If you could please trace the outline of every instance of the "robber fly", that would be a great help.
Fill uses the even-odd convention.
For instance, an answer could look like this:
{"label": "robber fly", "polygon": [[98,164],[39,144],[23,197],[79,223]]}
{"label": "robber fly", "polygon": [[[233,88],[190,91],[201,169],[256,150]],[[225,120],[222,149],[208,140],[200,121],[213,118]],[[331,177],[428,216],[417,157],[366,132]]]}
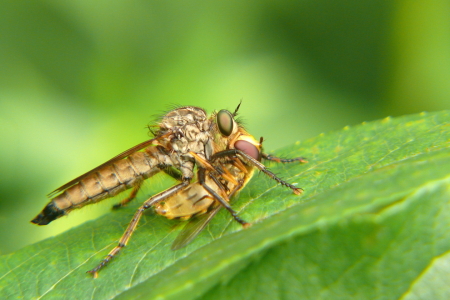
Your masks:
{"label": "robber fly", "polygon": [[187,220],[193,216],[201,215],[186,225],[172,246],[173,251],[183,247],[193,240],[219,210],[223,206],[230,212],[234,219],[245,227],[250,224],[240,218],[230,205],[230,199],[250,180],[254,167],[291,190],[296,194],[300,194],[303,190],[284,181],[271,172],[261,163],[262,159],[280,162],[306,161],[302,158],[288,159],[284,160],[262,153],[262,138],[258,143],[235,119],[240,103],[233,114],[225,109],[213,113],[209,118],[203,109],[191,106],[175,108],[160,119],[155,131],[151,130],[154,138],[137,145],[101,165],[58,188],[50,194],[51,200],[31,222],[40,225],[45,225],[75,209],[112,197],[127,189],[132,189],[130,195],[112,208],[121,208],[135,198],[144,180],[162,171],[180,182],[168,189],[150,197],[139,207],[118,244],[98,266],[88,272],[97,277],[98,271],[102,268],[125,247],[145,210],[153,208],[155,212],[170,219],[177,218]]}

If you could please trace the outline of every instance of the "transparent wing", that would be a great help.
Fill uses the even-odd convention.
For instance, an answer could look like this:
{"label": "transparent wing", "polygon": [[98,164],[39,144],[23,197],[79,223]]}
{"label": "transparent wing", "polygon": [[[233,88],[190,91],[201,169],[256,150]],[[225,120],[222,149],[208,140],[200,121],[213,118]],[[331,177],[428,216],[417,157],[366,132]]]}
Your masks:
{"label": "transparent wing", "polygon": [[[206,226],[223,206],[216,200],[211,210],[204,214],[193,218],[187,223],[180,233],[176,238],[171,247],[172,250],[177,250],[182,248],[189,244]],[[228,192],[227,201],[231,199],[242,189],[245,184],[243,182],[245,181],[238,182],[234,180],[236,184],[232,190]],[[224,186],[216,179],[214,180],[214,176],[210,174],[211,178],[216,182],[217,187],[223,191],[225,190]]]}
{"label": "transparent wing", "polygon": [[219,203],[209,211],[205,214],[192,218],[184,227],[171,246],[171,250],[177,250],[182,248],[188,245],[206,226],[212,219],[216,214],[222,207]]}

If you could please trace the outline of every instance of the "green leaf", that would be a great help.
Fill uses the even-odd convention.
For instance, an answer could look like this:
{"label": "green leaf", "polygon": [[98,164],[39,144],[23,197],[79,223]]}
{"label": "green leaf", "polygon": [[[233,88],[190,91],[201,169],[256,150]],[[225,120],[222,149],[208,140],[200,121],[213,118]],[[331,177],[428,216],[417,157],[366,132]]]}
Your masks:
{"label": "green leaf", "polygon": [[[86,299],[135,299],[200,299],[375,299],[448,299],[450,292],[449,270],[450,250],[450,111],[427,113],[373,122],[318,137],[281,150],[277,154],[283,157],[303,156],[308,158],[308,164],[270,164],[271,170],[288,181],[304,188],[304,194],[298,197],[261,174],[256,175],[232,204],[242,218],[254,224],[244,231],[223,209],[191,245],[178,251],[170,251],[170,245],[180,230],[179,221],[171,221],[151,213],[144,216],[139,227],[123,252],[94,279],[85,272],[93,267],[115,246],[139,204],[106,215],[55,237],[27,247],[13,254],[2,256],[0,262],[0,297],[6,299]],[[60,220],[48,226],[57,226]]]}

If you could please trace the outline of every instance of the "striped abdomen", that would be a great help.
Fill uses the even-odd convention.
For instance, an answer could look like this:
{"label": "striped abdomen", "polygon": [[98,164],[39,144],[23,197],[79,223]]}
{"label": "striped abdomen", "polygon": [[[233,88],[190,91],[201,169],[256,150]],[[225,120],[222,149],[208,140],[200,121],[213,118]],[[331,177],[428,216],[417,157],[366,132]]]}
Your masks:
{"label": "striped abdomen", "polygon": [[[191,184],[175,195],[165,200],[154,205],[155,212],[169,219],[179,218],[185,220],[190,218],[195,215],[205,213],[215,200],[198,181]],[[215,184],[212,181],[208,184],[214,184],[212,187],[216,190]]]}
{"label": "striped abdomen", "polygon": [[95,203],[99,201],[116,195],[123,191],[136,185],[160,171],[160,166],[169,166],[173,164],[169,156],[162,154],[157,147],[147,147],[144,152],[136,152],[123,159],[111,163],[89,172],[73,185],[65,189],[48,203],[41,213],[34,218],[31,222],[39,225],[46,225],[52,221],[68,213],[74,209],[80,208],[88,204]]}
{"label": "striped abdomen", "polygon": [[[215,200],[205,188],[197,181],[196,181],[185,188],[178,193],[154,205],[155,212],[169,219],[178,218],[186,220],[195,215],[206,213],[209,208],[214,204]],[[208,176],[206,176],[205,181],[206,185],[208,186],[227,201],[232,196],[245,186],[252,176],[253,172],[253,167],[242,165],[241,163],[240,168],[235,166],[233,163],[226,162],[220,165],[224,169],[236,180],[236,184],[227,180],[219,175],[215,175],[225,189],[220,188],[217,183]],[[239,162],[234,163],[239,164]]]}

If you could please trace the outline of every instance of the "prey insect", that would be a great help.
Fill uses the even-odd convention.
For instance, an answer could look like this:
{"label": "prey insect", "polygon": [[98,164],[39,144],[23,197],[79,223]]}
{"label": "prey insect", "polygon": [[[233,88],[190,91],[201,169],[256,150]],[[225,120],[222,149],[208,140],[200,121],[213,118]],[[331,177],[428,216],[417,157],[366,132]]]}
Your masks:
{"label": "prey insect", "polygon": [[135,198],[144,180],[161,171],[176,179],[179,183],[164,191],[150,197],[138,208],[117,246],[113,248],[100,264],[88,272],[97,277],[98,271],[108,264],[127,244],[145,210],[152,208],[155,212],[168,218],[191,219],[173,243],[172,250],[184,247],[199,234],[222,207],[226,208],[237,222],[245,227],[250,224],[240,218],[230,205],[230,199],[244,187],[252,176],[253,170],[257,169],[279,183],[289,188],[296,194],[300,194],[303,190],[284,181],[271,172],[261,163],[262,159],[278,162],[305,162],[304,158],[282,159],[262,153],[262,138],[258,143],[235,119],[240,103],[233,114],[225,109],[213,113],[209,118],[203,109],[191,106],[181,107],[171,110],[159,120],[157,128],[153,133],[154,137],[118,155],[105,163],[61,186],[50,194],[51,200],[31,222],[40,225],[46,225],[76,209],[114,196],[125,190],[132,189],[129,196],[113,207],[118,208],[126,205]]}

